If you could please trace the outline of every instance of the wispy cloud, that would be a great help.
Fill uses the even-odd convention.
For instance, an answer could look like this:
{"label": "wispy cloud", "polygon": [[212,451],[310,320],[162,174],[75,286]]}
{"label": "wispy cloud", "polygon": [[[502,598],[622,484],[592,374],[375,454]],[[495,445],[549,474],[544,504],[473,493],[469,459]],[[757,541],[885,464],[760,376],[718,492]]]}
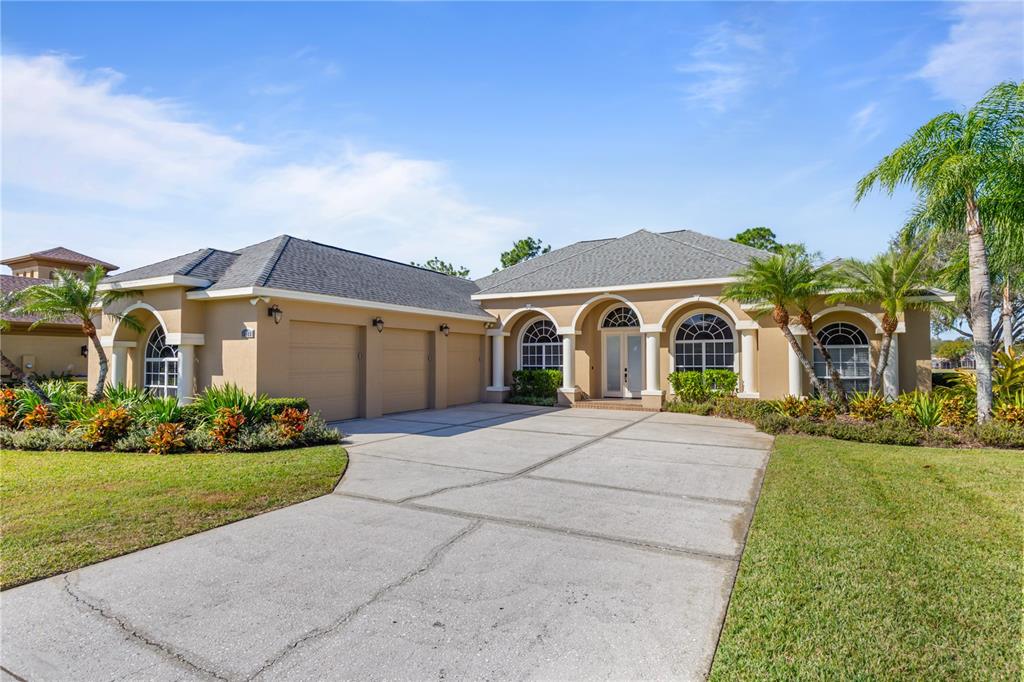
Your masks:
{"label": "wispy cloud", "polygon": [[870,102],[854,113],[850,118],[850,125],[853,136],[860,141],[869,141],[875,139],[883,130],[879,114],[879,106],[877,102]]}
{"label": "wispy cloud", "polygon": [[765,76],[772,71],[778,60],[766,46],[766,35],[751,27],[741,26],[731,22],[721,22],[710,29],[697,43],[690,52],[690,60],[676,66],[677,72],[684,75],[687,81],[683,88],[688,102],[723,113],[738,103],[748,91],[765,80]]}
{"label": "wispy cloud", "polygon": [[284,96],[294,94],[303,88],[299,83],[265,83],[265,84],[254,86],[248,91],[253,95],[276,96]]}
{"label": "wispy cloud", "polygon": [[[84,249],[80,237],[95,228],[105,235],[106,252],[95,254],[129,266],[169,256],[167,249],[212,245],[232,248],[285,231],[401,260],[422,259],[436,255],[471,267],[478,274],[489,272],[494,255],[524,229],[517,220],[493,213],[465,198],[444,162],[413,158],[395,152],[360,148],[340,140],[335,151],[314,159],[285,157],[280,149],[244,141],[200,122],[181,104],[121,92],[122,77],[110,71],[83,73],[65,56],[2,56],[4,253],[37,248],[43,235]],[[154,238],[162,245],[153,252]]]}
{"label": "wispy cloud", "polygon": [[1017,2],[970,2],[958,5],[953,12],[955,18],[946,41],[930,49],[927,62],[915,75],[927,80],[937,96],[955,101],[961,104],[972,104],[990,87],[1005,79],[1024,79],[1024,4]]}

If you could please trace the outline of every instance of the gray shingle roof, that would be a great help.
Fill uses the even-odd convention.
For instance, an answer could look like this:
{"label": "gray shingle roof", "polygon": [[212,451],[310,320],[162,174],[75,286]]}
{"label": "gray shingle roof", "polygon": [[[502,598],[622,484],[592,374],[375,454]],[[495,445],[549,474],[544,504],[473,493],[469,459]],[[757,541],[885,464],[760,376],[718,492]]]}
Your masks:
{"label": "gray shingle roof", "polygon": [[214,281],[218,279],[238,256],[234,253],[209,248],[205,248],[108,277],[105,281],[110,282],[118,282],[174,275],[182,275],[207,279]]}
{"label": "gray shingle roof", "polygon": [[112,282],[176,274],[202,277],[213,281],[207,290],[211,292],[253,287],[266,287],[455,313],[486,316],[485,311],[469,297],[478,290],[474,282],[429,270],[307,240],[282,235],[232,252],[204,249],[130,271],[107,279]]}
{"label": "gray shingle roof", "polygon": [[[32,286],[49,284],[49,280],[19,276],[0,274],[0,292],[6,294],[19,292]],[[18,315],[4,314],[3,319],[9,322],[20,323],[31,323],[36,321],[40,318],[35,315],[20,314]],[[58,325],[76,325],[80,327],[81,323],[72,318],[67,318],[61,321],[52,323]]]}
{"label": "gray shingle roof", "polygon": [[81,265],[100,265],[107,271],[118,270],[117,266],[91,257],[64,247],[54,247],[54,248],[43,250],[20,256],[4,259],[0,263],[7,264],[24,260],[33,259],[48,260]]}
{"label": "gray shingle roof", "polygon": [[620,238],[579,243],[546,254],[547,260],[542,262],[540,256],[477,281],[481,294],[503,294],[552,290],[587,288],[728,277],[749,262],[752,257],[770,255],[765,252],[732,242],[687,230],[659,233],[640,230]]}

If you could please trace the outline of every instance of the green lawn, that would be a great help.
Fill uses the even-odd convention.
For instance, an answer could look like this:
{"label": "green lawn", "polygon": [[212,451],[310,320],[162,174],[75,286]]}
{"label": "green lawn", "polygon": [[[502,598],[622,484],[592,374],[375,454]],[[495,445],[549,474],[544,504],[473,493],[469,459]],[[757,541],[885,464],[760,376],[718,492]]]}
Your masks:
{"label": "green lawn", "polygon": [[331,492],[347,464],[347,454],[340,445],[261,453],[186,454],[166,456],[101,452],[36,452],[2,451],[0,464],[0,589],[60,573]]}
{"label": "green lawn", "polygon": [[1019,451],[933,449],[872,445],[801,436],[778,437],[741,565],[711,677],[716,680],[755,679],[1021,679],[1021,644],[1024,454]]}

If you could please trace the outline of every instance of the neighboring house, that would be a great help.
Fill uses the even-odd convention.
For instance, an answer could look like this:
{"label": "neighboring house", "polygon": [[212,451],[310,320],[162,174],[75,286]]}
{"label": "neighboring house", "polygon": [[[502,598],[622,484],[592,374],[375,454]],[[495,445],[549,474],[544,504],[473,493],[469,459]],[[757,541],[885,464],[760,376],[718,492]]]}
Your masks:
{"label": "neighboring house", "polygon": [[[3,353],[27,374],[85,376],[87,369],[87,338],[82,334],[81,322],[52,323],[39,326],[29,333],[28,328],[37,319],[31,316],[5,317],[12,327],[0,337]],[[60,269],[80,273],[94,263],[109,271],[117,270],[115,266],[63,247],[50,249],[3,260],[0,264],[10,266],[12,275],[0,275],[0,291],[15,292],[51,279],[54,271]]]}
{"label": "neighboring house", "polygon": [[970,369],[976,369],[976,361],[973,353],[970,353],[960,358],[954,359],[945,358],[934,355],[931,356],[931,364],[933,369],[941,370]]}
{"label": "neighboring house", "polygon": [[[771,317],[754,318],[739,304],[719,300],[722,286],[760,250],[686,230],[658,233],[643,230],[618,238],[580,242],[545,254],[473,282],[311,241],[282,236],[232,252],[205,249],[113,276],[103,286],[141,291],[137,301],[118,303],[117,312],[130,312],[147,327],[140,335],[104,315],[100,332],[104,346],[111,349],[113,380],[187,398],[206,386],[232,382],[250,391],[304,396],[328,419],[341,419],[507,398],[514,369],[542,367],[563,370],[562,404],[590,398],[638,399],[644,406],[659,407],[670,389],[666,376],[675,369],[728,368],[741,375],[741,396],[772,398],[808,392],[809,382]],[[878,307],[815,304],[815,328],[826,342],[851,388],[864,389],[881,342]],[[900,323],[885,381],[889,392],[931,387],[929,313],[911,310]],[[810,356],[812,344],[801,327],[793,327]],[[820,375],[825,375],[823,362],[814,363]]]}

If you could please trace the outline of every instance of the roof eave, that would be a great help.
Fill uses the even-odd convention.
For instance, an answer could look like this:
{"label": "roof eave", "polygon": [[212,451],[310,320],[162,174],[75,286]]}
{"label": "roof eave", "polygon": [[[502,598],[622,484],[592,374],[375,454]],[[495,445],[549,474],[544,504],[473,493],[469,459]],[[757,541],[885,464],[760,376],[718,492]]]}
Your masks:
{"label": "roof eave", "polygon": [[182,275],[166,275],[164,276],[101,283],[97,288],[100,291],[123,290],[142,290],[175,287],[206,288],[213,283],[207,279]]}
{"label": "roof eave", "polygon": [[645,283],[590,287],[543,290],[493,293],[482,292],[471,295],[470,299],[479,301],[540,296],[548,296],[572,294],[610,293],[615,292],[686,287],[693,286],[727,284],[736,281],[737,277],[729,277],[709,278]]}
{"label": "roof eave", "polygon": [[495,317],[485,313],[479,315],[373,301],[269,287],[255,286],[226,289],[190,291],[185,295],[190,300],[207,300],[245,298],[251,298],[254,305],[258,298],[290,300],[346,306],[359,308],[400,312],[485,322],[498,322]]}

